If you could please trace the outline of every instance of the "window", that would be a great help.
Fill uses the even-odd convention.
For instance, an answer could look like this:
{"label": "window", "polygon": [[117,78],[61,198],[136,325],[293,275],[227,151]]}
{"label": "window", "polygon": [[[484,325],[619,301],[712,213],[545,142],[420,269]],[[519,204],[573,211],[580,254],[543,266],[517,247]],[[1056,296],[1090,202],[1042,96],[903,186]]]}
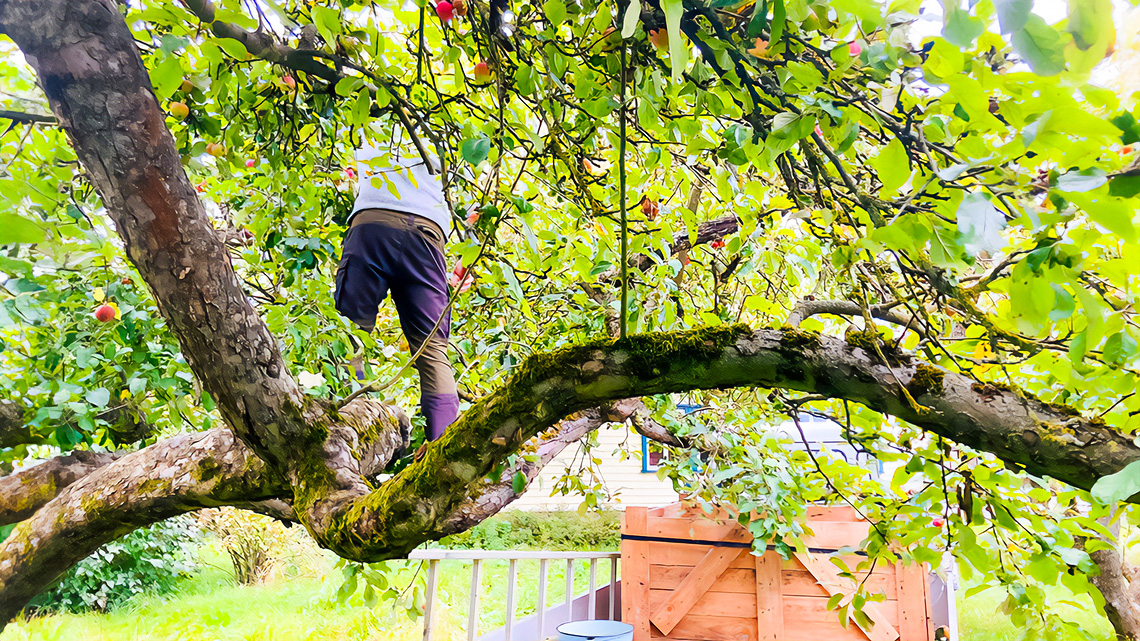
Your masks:
{"label": "window", "polygon": [[664,456],[664,449],[662,445],[641,435],[642,455],[642,473],[653,473],[657,471],[660,463]]}

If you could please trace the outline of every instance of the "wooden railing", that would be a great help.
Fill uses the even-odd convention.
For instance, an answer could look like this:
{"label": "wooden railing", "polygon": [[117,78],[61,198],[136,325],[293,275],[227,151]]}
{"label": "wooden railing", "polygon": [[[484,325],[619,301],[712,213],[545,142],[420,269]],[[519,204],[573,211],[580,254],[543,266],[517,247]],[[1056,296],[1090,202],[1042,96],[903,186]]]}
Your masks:
{"label": "wooden railing", "polygon": [[[412,551],[409,559],[428,561],[423,641],[432,641],[438,602],[439,572],[438,565],[440,561],[471,561],[471,585],[468,609],[467,640],[474,641],[478,639],[480,576],[482,561],[506,561],[508,565],[505,623],[501,638],[505,641],[536,641],[543,638],[548,624],[556,625],[574,619],[575,601],[586,600],[585,619],[599,619],[598,604],[597,567],[599,560],[610,560],[610,568],[608,589],[604,588],[605,619],[619,619],[620,606],[617,583],[619,552],[498,551],[429,549]],[[527,638],[519,638],[516,618],[518,571],[518,561],[536,559],[539,563],[539,575],[536,614],[527,621]],[[550,562],[564,561],[566,565],[566,586],[564,603],[554,608],[547,609],[547,578]],[[574,577],[575,561],[589,560],[589,579],[587,593],[575,597],[574,592]],[[562,620],[548,621],[552,609]]]}

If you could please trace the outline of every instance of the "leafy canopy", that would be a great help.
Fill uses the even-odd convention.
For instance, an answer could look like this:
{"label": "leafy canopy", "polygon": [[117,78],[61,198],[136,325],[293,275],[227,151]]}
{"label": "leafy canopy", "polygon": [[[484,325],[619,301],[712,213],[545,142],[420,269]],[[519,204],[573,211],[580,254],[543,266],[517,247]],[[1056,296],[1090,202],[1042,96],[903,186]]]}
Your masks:
{"label": "leafy canopy", "polygon": [[[190,176],[232,245],[235,266],[302,383],[314,396],[345,395],[352,385],[342,362],[362,348],[376,377],[396,370],[408,356],[389,307],[371,338],[355,332],[331,307],[332,274],[358,177],[352,151],[365,142],[417,154],[401,111],[427,149],[442,157],[456,229],[448,256],[475,277],[473,287],[454,292],[454,355],[463,391],[476,396],[498,384],[528,354],[606,333],[605,317],[618,309],[614,269],[620,264],[619,115],[626,114],[629,252],[651,258],[629,281],[629,331],[653,331],[742,321],[755,326],[782,324],[801,299],[854,302],[862,313],[808,317],[801,326],[836,334],[875,325],[877,357],[900,348],[993,385],[1011,386],[1129,431],[1140,427],[1140,330],[1136,325],[1140,116],[1135,99],[1100,81],[1105,63],[1129,64],[1125,46],[1118,53],[1109,0],[1071,0],[1063,17],[1044,18],[1031,0],[952,2],[833,0],[550,0],[512,3],[510,29],[490,34],[489,6],[472,0],[465,15],[444,24],[429,5],[218,1],[213,19],[247,30],[264,30],[336,74],[335,83],[250,54],[240,41],[217,35],[183,4],[145,1],[125,10]],[[1030,634],[1082,636],[1072,624],[1047,614],[1044,586],[1061,582],[1077,594],[1089,592],[1091,562],[1074,537],[1103,534],[1101,502],[1079,513],[1070,507],[1089,495],[1006,469],[993,458],[885,421],[869,409],[758,389],[696,395],[711,411],[681,418],[668,398],[648,399],[657,419],[722,457],[675,450],[666,472],[705,500],[726,501],[751,514],[753,531],[792,542],[804,501],[844,495],[880,523],[868,551],[887,561],[901,555],[936,563],[948,547],[971,579],[1008,590],[1006,608]],[[15,447],[2,455],[12,461],[53,448],[135,446],[105,418],[108,407],[138,408],[161,433],[205,428],[218,421],[210,399],[199,391],[148,292],[136,277],[62,133],[52,125],[14,123],[0,138],[0,342],[0,394],[28,406],[39,445]],[[762,428],[796,409],[837,418],[849,438],[899,471],[880,482],[861,468],[825,456],[816,464]],[[7,56],[0,77],[6,110],[47,113],[27,67]],[[695,240],[699,223],[734,214],[740,229],[721,241],[671,254],[675,236]],[[415,379],[405,376],[384,393],[407,407],[416,402]],[[1135,492],[1140,473],[1134,470],[1105,489],[1106,500]],[[103,299],[115,303],[121,318],[99,324],[91,312]],[[566,481],[593,504],[603,487]],[[889,309],[908,323],[872,321],[872,309]]]}

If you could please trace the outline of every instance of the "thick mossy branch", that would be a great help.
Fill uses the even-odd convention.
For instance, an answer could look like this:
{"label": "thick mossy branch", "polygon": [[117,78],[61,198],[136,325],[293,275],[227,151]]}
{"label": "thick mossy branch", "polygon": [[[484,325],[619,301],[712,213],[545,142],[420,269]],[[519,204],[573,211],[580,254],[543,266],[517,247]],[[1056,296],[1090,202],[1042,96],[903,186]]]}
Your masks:
{"label": "thick mossy branch", "polygon": [[368,561],[399,557],[424,541],[442,536],[446,519],[462,501],[469,497],[497,465],[528,439],[572,413],[619,398],[702,389],[753,386],[799,390],[858,402],[969,446],[993,452],[1010,463],[1087,489],[1100,477],[1140,458],[1140,450],[1125,436],[1092,421],[1081,420],[1040,401],[1013,393],[980,394],[972,389],[973,380],[892,352],[890,363],[837,339],[795,329],[750,331],[744,325],[632,336],[625,341],[603,340],[532,356],[503,387],[467,411],[442,439],[429,447],[425,457],[373,491],[322,499],[325,510],[313,535],[324,545],[349,558]]}

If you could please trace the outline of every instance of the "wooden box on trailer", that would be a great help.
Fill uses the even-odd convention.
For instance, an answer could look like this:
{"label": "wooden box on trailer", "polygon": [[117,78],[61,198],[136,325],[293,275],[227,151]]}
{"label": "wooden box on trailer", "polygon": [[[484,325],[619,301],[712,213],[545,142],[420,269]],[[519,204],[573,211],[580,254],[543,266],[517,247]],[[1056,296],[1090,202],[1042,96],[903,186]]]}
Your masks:
{"label": "wooden box on trailer", "polygon": [[[627,508],[623,516],[621,553],[623,620],[635,626],[634,641],[657,639],[696,641],[933,641],[934,633],[931,621],[926,568],[914,565],[877,566],[866,580],[871,592],[882,592],[887,600],[867,605],[864,610],[876,623],[864,631],[852,618],[845,629],[839,622],[837,611],[826,609],[829,597],[837,592],[852,594],[852,581],[839,577],[837,566],[829,561],[829,553],[846,546],[857,546],[867,535],[869,524],[848,507],[809,507],[806,518],[814,535],[804,540],[810,551],[785,561],[772,549],[759,556],[752,555],[750,532],[733,521],[718,521],[699,511],[676,504],[661,508]],[[853,570],[862,557],[852,556],[844,559]],[[861,581],[868,574],[856,573]]]}

